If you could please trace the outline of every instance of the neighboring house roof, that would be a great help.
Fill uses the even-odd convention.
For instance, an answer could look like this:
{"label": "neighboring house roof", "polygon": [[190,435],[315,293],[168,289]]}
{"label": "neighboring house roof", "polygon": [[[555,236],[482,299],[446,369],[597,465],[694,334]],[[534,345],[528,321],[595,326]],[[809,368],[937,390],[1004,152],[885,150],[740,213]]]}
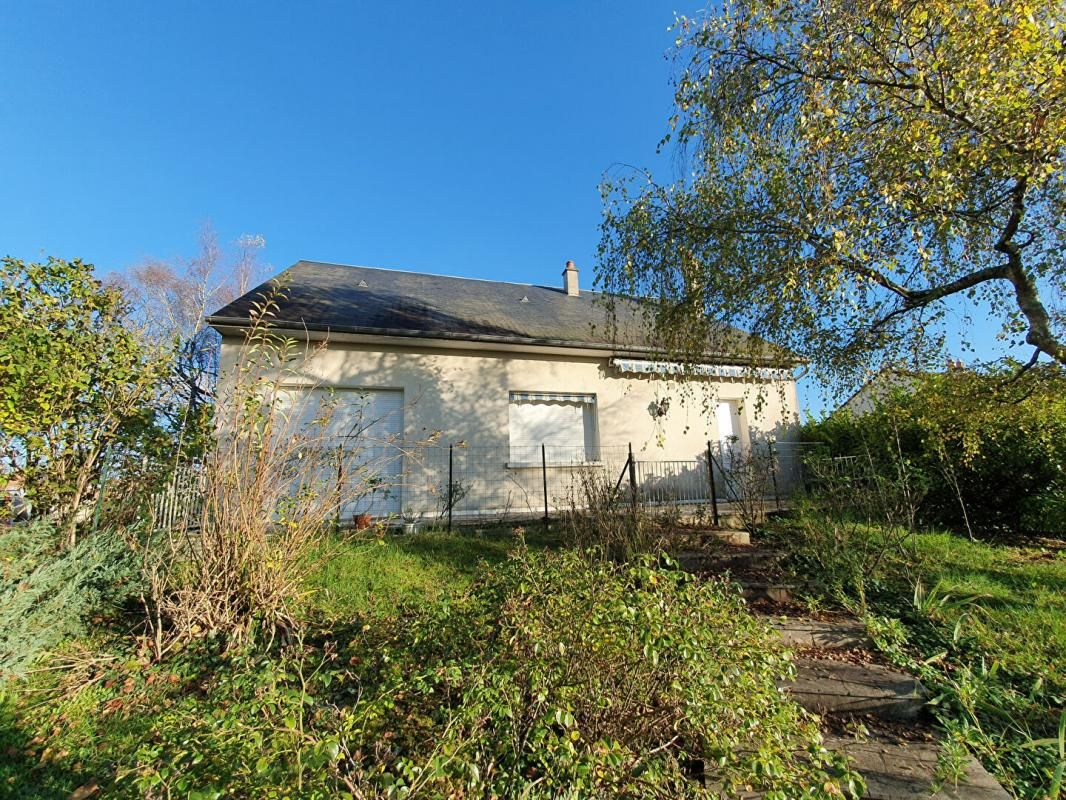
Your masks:
{"label": "neighboring house roof", "polygon": [[894,366],[886,366],[875,374],[846,400],[838,406],[837,411],[847,410],[852,416],[862,416],[873,410],[898,389],[910,389],[925,373]]}
{"label": "neighboring house roof", "polygon": [[[654,353],[658,351],[647,334],[639,301],[626,298],[617,299],[614,306],[617,328],[610,328],[602,293],[585,291],[573,296],[560,288],[306,261],[301,261],[211,315],[206,321],[215,328],[246,327],[255,307],[275,286],[282,290],[277,297],[278,309],[270,324],[284,329],[353,334],[609,350],[618,353]],[[785,353],[773,360],[779,363],[794,363]],[[730,360],[719,353],[718,360]]]}

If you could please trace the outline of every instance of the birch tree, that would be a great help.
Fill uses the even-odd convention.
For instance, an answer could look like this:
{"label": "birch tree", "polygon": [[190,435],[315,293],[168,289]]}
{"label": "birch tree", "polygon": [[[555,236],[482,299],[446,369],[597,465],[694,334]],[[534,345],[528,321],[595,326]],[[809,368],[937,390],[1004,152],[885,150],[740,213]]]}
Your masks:
{"label": "birch tree", "polygon": [[[265,270],[259,258],[265,243],[260,235],[241,236],[230,249],[224,246],[211,226],[204,226],[200,232],[198,252],[192,257],[166,260],[150,258],[111,278],[131,302],[132,320],[145,340],[157,346],[176,346],[177,354],[170,382],[172,390],[182,399],[182,415],[195,420],[211,398],[218,369],[218,335],[203,323],[208,314],[251,289]],[[184,427],[181,420],[174,420],[175,427]]]}
{"label": "birch tree", "polygon": [[868,4],[834,0],[729,0],[702,19],[677,19],[675,111],[662,147],[675,147],[681,178],[663,185],[644,172],[627,170],[606,181],[598,283],[614,293],[649,295],[661,301],[647,306],[664,351],[694,360],[733,324],[805,357],[826,377],[844,380],[887,359],[926,364],[942,354],[943,337],[963,307],[985,309],[1005,343],[1030,347],[1030,365],[1043,358],[1066,364],[1066,318],[1063,313],[1066,116],[1066,7],[1058,0],[892,0]]}

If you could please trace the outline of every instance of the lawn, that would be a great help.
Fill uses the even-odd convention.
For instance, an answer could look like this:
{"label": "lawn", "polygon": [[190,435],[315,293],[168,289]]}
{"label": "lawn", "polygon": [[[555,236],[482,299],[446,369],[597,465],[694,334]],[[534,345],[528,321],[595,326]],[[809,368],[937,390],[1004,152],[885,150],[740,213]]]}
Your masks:
{"label": "lawn", "polygon": [[1066,545],[1054,542],[1020,545],[974,541],[949,533],[923,533],[915,537],[920,568],[926,588],[951,597],[944,605],[943,614],[952,624],[964,615],[963,632],[979,640],[987,653],[1013,672],[1043,676],[1053,685],[1066,687]]}
{"label": "lawn", "polygon": [[[786,562],[795,579],[806,586],[813,602],[840,602],[841,589],[856,604],[864,594],[874,612],[907,616],[916,611],[915,580],[923,603],[949,635],[958,634],[971,642],[975,649],[1013,674],[1043,678],[1055,687],[1066,688],[1066,542],[1044,539],[970,541],[966,536],[938,530],[910,534],[903,543],[875,526],[821,522],[803,523],[801,518],[784,521],[767,533],[771,541],[791,556]],[[885,558],[876,557],[885,548]]]}
{"label": "lawn", "polygon": [[[383,613],[393,612],[410,603],[422,604],[439,602],[457,594],[468,586],[481,565],[500,563],[518,544],[512,525],[486,528],[458,527],[452,531],[427,531],[414,534],[388,534],[383,537],[349,537],[331,542],[327,547],[327,554],[312,577],[313,605],[329,619],[342,620],[356,613],[371,611]],[[525,543],[531,549],[555,548],[560,543],[557,535],[538,524],[523,527]]]}

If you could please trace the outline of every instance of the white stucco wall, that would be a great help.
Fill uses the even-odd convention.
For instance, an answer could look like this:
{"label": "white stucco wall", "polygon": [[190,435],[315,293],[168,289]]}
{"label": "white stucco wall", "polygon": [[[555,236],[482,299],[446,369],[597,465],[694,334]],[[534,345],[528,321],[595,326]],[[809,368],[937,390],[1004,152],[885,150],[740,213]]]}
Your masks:
{"label": "white stucco wall", "polygon": [[[403,389],[405,405],[403,423],[406,439],[418,441],[439,430],[442,445],[463,441],[471,448],[498,448],[486,469],[505,470],[509,431],[509,393],[513,391],[595,394],[599,443],[612,463],[631,444],[638,459],[690,461],[704,459],[708,440],[718,441],[715,402],[736,401],[742,430],[772,433],[776,441],[788,441],[794,436],[799,413],[795,381],[756,385],[729,378],[685,387],[662,377],[623,375],[610,365],[609,355],[574,355],[560,349],[550,353],[463,349],[397,344],[333,342],[287,377],[295,383],[362,389]],[[222,348],[222,396],[227,378],[241,358],[241,339],[225,336]],[[649,405],[670,397],[668,414],[656,420],[649,411]],[[540,470],[520,477],[528,490],[535,490]],[[413,490],[405,501],[415,502]]]}
{"label": "white stucco wall", "polygon": [[[471,445],[506,445],[508,441],[508,404],[510,391],[575,392],[596,394],[600,444],[605,446],[632,444],[634,449],[662,459],[691,459],[702,453],[708,440],[718,439],[713,401],[737,401],[743,428],[774,433],[781,442],[789,439],[799,413],[795,381],[755,384],[730,379],[683,387],[662,377],[623,375],[610,366],[608,357],[509,352],[333,343],[306,364],[292,379],[342,388],[380,388],[403,389],[405,401],[405,433],[414,440],[439,429],[443,442],[464,440]],[[224,376],[240,358],[241,342],[228,337],[223,343],[221,368]],[[666,417],[655,420],[649,412],[649,405],[666,397],[672,398]],[[762,409],[757,409],[757,393],[762,390]]]}

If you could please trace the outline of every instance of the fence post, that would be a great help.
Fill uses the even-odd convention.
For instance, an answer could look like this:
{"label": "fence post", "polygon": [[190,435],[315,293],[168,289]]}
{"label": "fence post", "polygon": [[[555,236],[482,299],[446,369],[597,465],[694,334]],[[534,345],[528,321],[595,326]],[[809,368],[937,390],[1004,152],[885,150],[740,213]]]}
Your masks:
{"label": "fence post", "polygon": [[548,489],[547,479],[546,456],[546,448],[543,442],[541,446],[542,454],[542,476],[544,500],[544,524],[545,530],[548,530],[549,524],[549,512]]}
{"label": "fence post", "polygon": [[716,494],[716,486],[714,476],[714,461],[712,453],[712,445],[709,440],[707,443],[707,458],[708,476],[711,500],[712,512],[712,522],[715,527],[719,526],[720,520]]}
{"label": "fence post", "polygon": [[775,507],[778,511],[781,508],[777,477],[776,462],[772,440],[768,440],[767,444],[770,462],[771,477],[774,493]]}
{"label": "fence post", "polygon": [[337,497],[336,526],[339,533],[343,524],[342,513],[343,509],[341,499],[343,495],[343,447],[337,447]]}
{"label": "fence post", "polygon": [[448,532],[452,532],[453,500],[454,485],[453,474],[453,445],[449,443],[449,462],[448,485],[448,493],[447,497],[448,509]]}
{"label": "fence post", "polygon": [[631,501],[633,517],[635,523],[637,516],[637,487],[635,471],[635,463],[631,443],[629,443],[628,450],[628,464],[631,493]]}

